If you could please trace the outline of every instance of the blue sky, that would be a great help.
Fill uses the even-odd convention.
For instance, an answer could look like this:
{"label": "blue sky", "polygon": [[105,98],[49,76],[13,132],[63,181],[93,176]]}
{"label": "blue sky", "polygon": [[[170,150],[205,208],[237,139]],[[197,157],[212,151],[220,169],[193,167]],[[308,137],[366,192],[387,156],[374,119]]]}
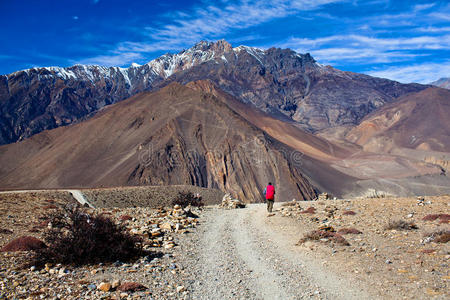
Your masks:
{"label": "blue sky", "polygon": [[428,83],[441,77],[450,77],[450,1],[405,1],[371,0],[364,1],[314,0],[289,1],[285,0],[261,1],[240,0],[234,1],[202,1],[186,0],[182,1],[62,0],[54,1],[42,0],[16,1],[0,0],[0,75],[32,67],[57,66],[69,66],[75,64],[96,64],[108,66],[128,66],[133,62],[143,64],[167,52],[178,52],[193,45],[200,40],[211,40],[226,39],[234,46],[245,45],[263,48],[275,47],[290,48],[301,53],[309,52],[319,63],[331,65],[342,70],[359,72],[406,82]]}

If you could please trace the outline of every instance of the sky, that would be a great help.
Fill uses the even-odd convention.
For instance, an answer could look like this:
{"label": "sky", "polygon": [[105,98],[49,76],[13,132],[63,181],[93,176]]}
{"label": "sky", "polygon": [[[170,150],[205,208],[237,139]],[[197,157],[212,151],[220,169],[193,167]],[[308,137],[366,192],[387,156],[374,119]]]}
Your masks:
{"label": "sky", "polygon": [[223,38],[235,46],[244,45],[266,49],[271,47],[290,48],[300,53],[310,53],[319,63],[332,66],[342,70],[357,72],[404,82],[428,83],[443,77],[450,77],[450,1],[338,0],[282,0],[262,1],[240,0],[197,1],[193,0],[174,1],[94,0],[0,0],[0,75],[34,67],[57,66],[67,67],[76,64],[90,64],[127,67],[133,62],[143,64],[167,52],[176,53],[192,46],[201,40],[215,41]]}

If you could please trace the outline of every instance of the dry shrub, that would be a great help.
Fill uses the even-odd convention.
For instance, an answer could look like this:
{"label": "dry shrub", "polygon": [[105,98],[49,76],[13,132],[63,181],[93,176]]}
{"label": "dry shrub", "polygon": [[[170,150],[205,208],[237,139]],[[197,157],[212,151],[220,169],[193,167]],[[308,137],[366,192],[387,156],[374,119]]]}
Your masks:
{"label": "dry shrub", "polygon": [[430,254],[436,252],[436,249],[421,249],[423,250],[419,251],[425,254]]}
{"label": "dry shrub", "polygon": [[362,234],[362,232],[354,228],[343,228],[339,230],[338,229],[338,233],[343,235],[348,234]]}
{"label": "dry shrub", "polygon": [[122,215],[122,217],[121,215],[119,219],[122,221],[125,221],[132,220],[132,217],[128,215]]}
{"label": "dry shrub", "polygon": [[429,214],[422,218],[422,220],[427,221],[433,221],[439,219],[441,222],[446,223],[450,220],[450,214]]}
{"label": "dry shrub", "polygon": [[314,207],[310,207],[306,209],[300,212],[300,213],[307,214],[313,214],[317,211],[316,210]]}
{"label": "dry shrub", "polygon": [[357,214],[353,211],[350,210],[343,212],[343,215],[355,215]]}
{"label": "dry shrub", "polygon": [[48,246],[47,248],[38,250],[34,258],[34,264],[39,266],[47,262],[80,265],[119,261],[128,261],[137,257],[143,254],[141,241],[139,238],[129,234],[124,226],[115,224],[111,219],[103,216],[84,213],[78,208],[68,209],[51,212],[49,216],[53,227],[44,233],[44,239]]}
{"label": "dry shrub", "polygon": [[424,234],[425,239],[426,238],[430,238],[432,242],[433,241],[437,243],[447,243],[450,239],[450,231],[448,230],[439,230],[433,232]]}
{"label": "dry shrub", "polygon": [[305,234],[305,235],[299,242],[299,244],[303,243],[309,240],[318,240],[326,238],[327,239],[342,245],[348,246],[350,245],[348,241],[341,235],[338,233],[328,231],[320,230],[315,230]]}
{"label": "dry shrub", "polygon": [[172,205],[179,205],[183,208],[187,207],[188,205],[198,207],[203,207],[204,205],[201,196],[197,196],[195,195],[191,192],[179,192],[177,196],[172,201]]}
{"label": "dry shrub", "polygon": [[28,230],[30,233],[35,233],[40,232],[39,228],[35,226],[31,228]]}
{"label": "dry shrub", "polygon": [[53,204],[50,204],[43,207],[44,210],[53,209],[57,209],[57,206]]}
{"label": "dry shrub", "polygon": [[139,283],[133,282],[124,282],[126,283],[122,283],[117,289],[123,292],[132,292],[139,291],[147,289],[148,288]]}
{"label": "dry shrub", "polygon": [[391,220],[386,227],[387,230],[409,230],[418,229],[417,225],[412,222],[408,222],[403,220]]}
{"label": "dry shrub", "polygon": [[30,236],[23,236],[13,240],[4,246],[2,247],[1,252],[5,252],[26,251],[44,249],[45,249],[46,246],[44,242],[34,237]]}
{"label": "dry shrub", "polygon": [[8,229],[0,228],[0,234],[11,234],[14,232]]}

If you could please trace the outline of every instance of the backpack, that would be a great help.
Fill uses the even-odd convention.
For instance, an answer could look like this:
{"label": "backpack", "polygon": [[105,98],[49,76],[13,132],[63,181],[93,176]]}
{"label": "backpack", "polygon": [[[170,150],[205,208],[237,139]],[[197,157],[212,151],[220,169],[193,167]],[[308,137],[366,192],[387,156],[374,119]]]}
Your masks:
{"label": "backpack", "polygon": [[274,186],[270,185],[269,184],[266,188],[266,200],[273,200],[274,198],[275,191]]}

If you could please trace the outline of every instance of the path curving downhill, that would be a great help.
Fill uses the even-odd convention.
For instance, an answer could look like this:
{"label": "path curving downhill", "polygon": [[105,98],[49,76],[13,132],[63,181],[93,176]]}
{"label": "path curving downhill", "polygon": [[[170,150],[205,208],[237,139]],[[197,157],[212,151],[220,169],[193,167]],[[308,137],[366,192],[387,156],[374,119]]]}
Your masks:
{"label": "path curving downhill", "polygon": [[286,228],[291,226],[287,218],[267,217],[264,205],[256,204],[244,209],[230,210],[214,209],[208,210],[202,218],[204,223],[196,231],[191,238],[193,243],[190,249],[184,249],[182,253],[190,253],[182,264],[191,271],[190,290],[192,299],[349,299],[377,299],[373,295],[353,282],[348,281],[339,275],[327,272],[321,264],[313,258],[307,256],[294,244],[300,239],[294,228]]}

